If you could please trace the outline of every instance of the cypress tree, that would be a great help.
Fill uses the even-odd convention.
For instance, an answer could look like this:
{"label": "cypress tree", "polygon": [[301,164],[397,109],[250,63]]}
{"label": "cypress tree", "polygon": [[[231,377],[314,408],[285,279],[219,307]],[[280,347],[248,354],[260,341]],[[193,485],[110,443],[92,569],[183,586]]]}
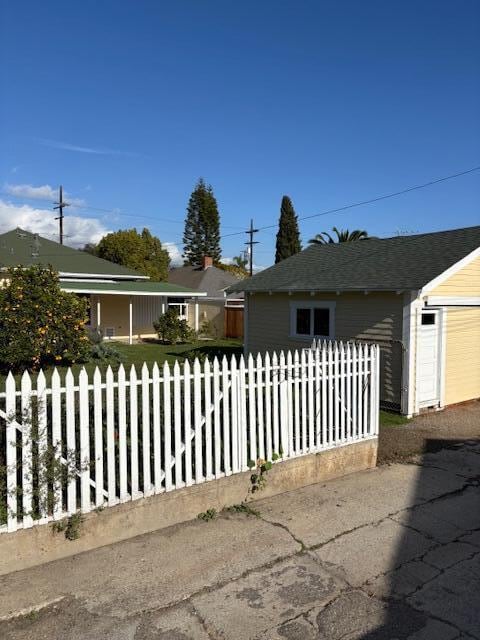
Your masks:
{"label": "cypress tree", "polygon": [[183,238],[184,244],[184,264],[189,265],[199,264],[204,256],[211,256],[215,264],[221,260],[220,237],[220,219],[216,200],[211,186],[205,184],[204,180],[200,179],[190,197],[188,205]]}
{"label": "cypress tree", "polygon": [[279,228],[276,239],[276,247],[275,264],[301,251],[301,245],[297,217],[291,200],[287,195],[282,197],[279,222]]}

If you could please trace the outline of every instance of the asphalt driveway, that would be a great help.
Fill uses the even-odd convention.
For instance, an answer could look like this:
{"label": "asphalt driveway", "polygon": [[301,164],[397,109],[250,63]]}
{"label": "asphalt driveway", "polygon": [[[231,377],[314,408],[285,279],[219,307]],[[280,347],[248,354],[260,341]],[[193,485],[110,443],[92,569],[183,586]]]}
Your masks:
{"label": "asphalt driveway", "polygon": [[[259,516],[227,512],[210,521],[194,521],[69,558],[0,578],[0,639],[5,640],[61,639],[66,640],[281,640],[383,640],[447,640],[480,638],[480,444],[472,431],[467,439],[458,437],[456,433],[444,438],[440,449],[434,433],[424,437],[426,444],[421,454],[410,453],[408,462],[390,464],[255,503]],[[442,419],[454,424],[446,411]],[[477,407],[478,429],[480,433],[480,412]]]}

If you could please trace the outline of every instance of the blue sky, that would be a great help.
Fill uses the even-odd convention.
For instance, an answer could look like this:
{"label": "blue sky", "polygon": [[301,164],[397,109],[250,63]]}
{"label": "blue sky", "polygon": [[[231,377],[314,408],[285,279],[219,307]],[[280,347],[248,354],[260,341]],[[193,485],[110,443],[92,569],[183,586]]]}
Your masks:
{"label": "blue sky", "polygon": [[[147,226],[163,240],[181,247],[185,206],[199,175],[212,184],[220,206],[223,235],[243,230],[252,216],[258,227],[277,221],[281,196],[289,194],[300,217],[387,193],[480,165],[480,5],[476,0],[404,2],[367,1],[271,0],[237,2],[185,0],[166,2],[160,0],[56,2],[3,2],[0,19],[1,90],[0,111],[0,231],[19,223],[49,234],[56,230],[49,210],[52,190],[61,182],[78,207],[69,209],[66,230],[70,243],[79,244],[110,229]],[[380,236],[472,225],[480,223],[480,176],[479,172],[393,199],[301,223],[302,240],[333,226],[361,228]],[[259,233],[255,263],[262,266],[272,263],[276,231]],[[225,257],[242,251],[246,236],[226,236],[221,244]]]}

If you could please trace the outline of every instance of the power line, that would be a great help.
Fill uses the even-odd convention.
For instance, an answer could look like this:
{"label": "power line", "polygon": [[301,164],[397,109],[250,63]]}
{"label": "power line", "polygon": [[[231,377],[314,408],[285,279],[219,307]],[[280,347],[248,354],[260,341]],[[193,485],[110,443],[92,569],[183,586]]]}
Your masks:
{"label": "power line", "polygon": [[[391,198],[424,188],[452,179],[475,172],[480,170],[480,166],[476,166],[470,169],[433,180],[422,184],[410,187],[391,193],[379,196],[366,200],[357,202],[333,209],[331,209],[318,213],[306,216],[299,217],[298,220],[300,221],[328,215],[345,211],[354,208]],[[259,227],[258,231],[277,227],[277,223],[260,227]],[[240,233],[232,233],[222,236],[223,238],[236,235],[240,235]]]}

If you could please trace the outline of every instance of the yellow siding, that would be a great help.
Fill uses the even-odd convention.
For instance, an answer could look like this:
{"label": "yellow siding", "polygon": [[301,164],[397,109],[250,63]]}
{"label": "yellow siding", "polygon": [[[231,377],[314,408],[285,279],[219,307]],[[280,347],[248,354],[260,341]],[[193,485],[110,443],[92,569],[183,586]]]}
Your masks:
{"label": "yellow siding", "polygon": [[367,295],[363,293],[327,294],[317,294],[311,297],[308,293],[289,296],[286,294],[256,294],[249,296],[248,307],[247,350],[252,353],[305,348],[310,342],[290,338],[290,302],[302,300],[309,302],[324,300],[335,302],[335,339],[342,340],[354,339],[377,342],[381,345],[381,397],[384,402],[400,404],[402,365],[402,338],[403,296],[392,293],[371,293]]}
{"label": "yellow siding", "polygon": [[478,257],[449,278],[433,290],[428,293],[428,295],[437,296],[480,296],[480,257]]}
{"label": "yellow siding", "polygon": [[446,331],[445,382],[445,404],[452,404],[480,397],[480,308],[448,308],[446,316]]}
{"label": "yellow siding", "polygon": [[[212,323],[215,333],[215,337],[220,338],[224,336],[224,301],[210,302],[207,301],[199,303],[199,329],[206,320]],[[190,327],[194,327],[195,306],[193,301],[189,306],[188,319]]]}
{"label": "yellow siding", "polygon": [[107,327],[113,327],[115,331],[115,337],[128,337],[129,333],[129,297],[121,295],[100,295],[101,313],[101,320],[100,325],[103,330]]}

